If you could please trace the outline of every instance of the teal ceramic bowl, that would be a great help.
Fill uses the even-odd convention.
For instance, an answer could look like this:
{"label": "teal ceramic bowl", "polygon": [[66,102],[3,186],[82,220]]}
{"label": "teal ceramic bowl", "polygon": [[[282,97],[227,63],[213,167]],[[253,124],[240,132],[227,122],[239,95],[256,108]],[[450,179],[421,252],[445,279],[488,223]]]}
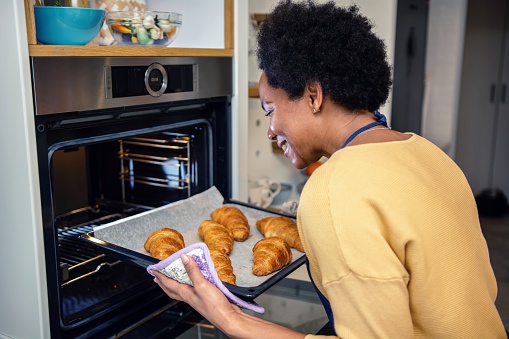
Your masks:
{"label": "teal ceramic bowl", "polygon": [[38,41],[44,44],[59,45],[85,45],[91,41],[97,36],[104,22],[106,11],[102,9],[73,7],[43,6],[34,6],[34,12],[36,31],[36,37]]}

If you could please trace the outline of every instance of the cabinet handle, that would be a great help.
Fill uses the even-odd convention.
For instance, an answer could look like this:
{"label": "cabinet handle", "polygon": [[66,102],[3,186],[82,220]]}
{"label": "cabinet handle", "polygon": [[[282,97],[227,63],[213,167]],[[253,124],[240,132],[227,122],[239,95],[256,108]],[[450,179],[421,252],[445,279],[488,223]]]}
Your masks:
{"label": "cabinet handle", "polygon": [[492,83],[491,87],[490,88],[490,102],[492,102],[493,103],[495,99],[495,94],[496,84]]}
{"label": "cabinet handle", "polygon": [[506,93],[507,85],[504,83],[502,86],[501,98],[501,102],[504,103],[506,102]]}

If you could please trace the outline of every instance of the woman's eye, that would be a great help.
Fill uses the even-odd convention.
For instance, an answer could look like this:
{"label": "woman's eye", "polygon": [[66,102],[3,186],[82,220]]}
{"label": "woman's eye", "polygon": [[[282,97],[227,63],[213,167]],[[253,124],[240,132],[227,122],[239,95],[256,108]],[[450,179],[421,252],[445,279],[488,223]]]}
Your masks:
{"label": "woman's eye", "polygon": [[271,116],[271,114],[272,114],[274,110],[273,109],[271,110],[266,111],[265,116]]}

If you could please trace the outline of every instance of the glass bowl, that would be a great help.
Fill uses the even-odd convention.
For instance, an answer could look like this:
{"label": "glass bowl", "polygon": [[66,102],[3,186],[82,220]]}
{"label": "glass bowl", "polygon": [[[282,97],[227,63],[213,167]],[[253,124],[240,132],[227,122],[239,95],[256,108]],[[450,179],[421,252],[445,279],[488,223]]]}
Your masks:
{"label": "glass bowl", "polygon": [[36,29],[36,37],[38,41],[44,44],[59,45],[85,45],[94,39],[100,31],[104,21],[106,11],[102,9],[71,7],[47,6],[34,6],[34,14]]}
{"label": "glass bowl", "polygon": [[182,14],[171,12],[147,11],[120,11],[118,12],[108,12],[106,15],[106,23],[113,37],[118,44],[129,46],[168,46],[174,41],[178,34],[182,23]]}

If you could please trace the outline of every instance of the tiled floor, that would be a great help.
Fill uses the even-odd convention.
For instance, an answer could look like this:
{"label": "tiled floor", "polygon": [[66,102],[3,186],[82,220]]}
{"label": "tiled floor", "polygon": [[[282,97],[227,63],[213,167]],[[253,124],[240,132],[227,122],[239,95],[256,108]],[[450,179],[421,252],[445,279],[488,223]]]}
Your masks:
{"label": "tiled floor", "polygon": [[498,285],[498,296],[496,302],[497,307],[504,323],[506,329],[509,329],[509,216],[502,218],[491,218],[481,217],[481,224],[482,230],[487,242],[490,254],[490,258],[494,272],[496,276]]}

